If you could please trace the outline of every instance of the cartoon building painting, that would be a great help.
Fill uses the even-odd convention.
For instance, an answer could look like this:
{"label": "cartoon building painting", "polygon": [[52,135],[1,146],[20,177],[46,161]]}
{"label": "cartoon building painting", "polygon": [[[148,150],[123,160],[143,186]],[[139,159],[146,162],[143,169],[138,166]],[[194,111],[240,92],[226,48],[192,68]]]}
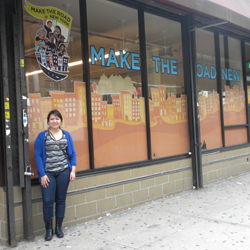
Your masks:
{"label": "cartoon building painting", "polygon": [[132,120],[135,121],[140,121],[140,103],[139,99],[137,99],[133,98],[132,101]]}
{"label": "cartoon building painting", "polygon": [[[74,93],[69,93],[62,91],[49,91],[50,97],[41,97],[40,94],[29,94],[30,101],[31,105],[28,110],[29,125],[30,130],[35,129],[46,129],[47,127],[46,114],[52,109],[57,109],[61,111],[64,118],[64,125],[67,129],[68,126],[81,125],[87,122],[86,101],[86,90],[85,83],[81,82],[74,82]],[[103,95],[98,92],[98,85],[94,82],[92,85],[93,92],[91,94],[91,105],[93,126],[97,125],[103,127],[115,127],[115,121],[145,123],[145,114],[144,99],[143,97],[137,98],[137,95],[134,96],[130,91],[122,91],[118,94],[111,94],[111,101],[113,103],[108,104],[107,101],[103,101]],[[165,122],[187,121],[187,108],[186,95],[182,95],[178,99],[173,93],[169,94],[167,100],[165,98],[165,86],[160,86],[157,88],[151,88],[152,100],[149,100],[150,110],[150,117],[151,121],[156,121],[155,118],[162,117]],[[203,115],[210,110],[211,104],[203,98],[203,105],[206,111],[201,108],[201,111]],[[212,94],[209,100],[212,99],[213,106],[217,106]]]}
{"label": "cartoon building painting", "polygon": [[40,94],[29,94],[30,104],[32,105],[28,107],[29,128],[30,130],[35,129],[47,129],[47,115],[50,110],[55,109],[60,110],[64,118],[64,127],[71,126],[75,124],[81,124],[86,123],[86,94],[85,83],[81,82],[74,82],[74,93],[66,93],[63,91],[49,91],[50,97],[41,97]]}
{"label": "cartoon building painting", "polygon": [[118,94],[113,94],[111,95],[112,99],[112,102],[114,106],[114,119],[121,119],[121,110],[120,99],[120,95]]}
{"label": "cartoon building painting", "polygon": [[[241,88],[240,87],[240,92],[236,86],[234,86],[231,90],[229,86],[225,86],[225,93],[224,108],[223,106],[224,112],[232,111],[236,112],[240,112],[243,109],[245,109],[244,100],[245,102],[245,91]],[[219,95],[215,90],[211,93],[209,93],[205,91],[201,91],[201,97],[200,95],[199,100],[200,120],[205,119],[207,115],[215,112],[219,110],[220,110],[220,106]]]}
{"label": "cartoon building painting", "polygon": [[125,121],[132,121],[132,96],[131,92],[127,91],[121,91],[120,93],[121,103],[121,107],[122,119]]}
{"label": "cartoon building painting", "polygon": [[101,123],[101,109],[102,99],[102,95],[97,93],[91,93],[91,101],[92,117],[92,122],[95,123]]}
{"label": "cartoon building painting", "polygon": [[240,92],[236,86],[232,87],[234,88],[232,89],[231,90],[229,86],[225,86],[225,99],[224,110],[227,111],[238,111],[245,107],[245,92],[242,87],[241,89],[240,87]]}

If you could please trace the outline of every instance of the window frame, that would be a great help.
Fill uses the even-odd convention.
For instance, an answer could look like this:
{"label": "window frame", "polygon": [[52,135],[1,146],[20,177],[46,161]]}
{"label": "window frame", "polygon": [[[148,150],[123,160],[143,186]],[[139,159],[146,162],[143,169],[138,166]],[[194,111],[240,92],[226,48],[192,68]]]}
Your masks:
{"label": "window frame", "polygon": [[[242,36],[241,35],[237,36],[234,33],[230,32],[217,28],[208,28],[204,30],[206,30],[214,33],[215,47],[215,55],[216,65],[215,65],[217,72],[217,86],[220,97],[220,104],[221,122],[222,138],[222,142],[223,146],[219,148],[209,149],[202,149],[202,155],[204,155],[219,151],[219,152],[231,150],[241,148],[247,147],[249,146],[250,138],[249,117],[248,108],[248,104],[247,87],[246,80],[245,57],[245,43],[249,40]],[[221,68],[220,51],[220,47],[219,36],[221,35],[227,39],[227,42],[229,37],[232,38],[237,39],[241,44],[242,71],[243,83],[245,94],[246,116],[246,124],[230,125],[225,126],[224,123],[224,113],[222,99],[222,89]],[[230,128],[241,128],[246,126],[247,130],[247,143],[238,144],[234,145],[226,146],[225,143],[225,129]]]}
{"label": "window frame", "polygon": [[[145,41],[144,12],[145,12],[178,22],[181,24],[181,31],[182,43],[183,41],[183,34],[186,28],[185,26],[186,16],[174,14],[165,10],[161,10],[155,7],[145,6],[139,3],[132,3],[127,1],[115,0],[110,1],[137,10],[138,14],[138,22],[140,41],[140,52],[141,72],[142,82],[147,83],[142,88],[142,95],[145,99],[146,125],[146,130],[148,154],[148,159],[143,161],[135,162],[131,162],[109,166],[106,166],[98,168],[94,168],[94,160],[93,137],[92,115],[90,83],[89,48],[88,40],[87,5],[86,0],[83,1],[80,1],[80,17],[82,41],[83,75],[83,80],[86,84],[86,94],[87,113],[88,121],[89,154],[89,159],[90,168],[87,170],[82,170],[77,172],[78,176],[84,176],[93,174],[93,171],[99,174],[109,172],[113,172],[131,168],[151,165],[183,159],[191,158],[190,152],[183,154],[152,159],[151,150],[150,130],[149,115],[150,110],[149,106],[148,93],[147,71],[146,67],[146,57],[144,57],[146,48]],[[184,82],[188,82],[190,85],[190,74],[184,72]],[[187,47],[183,51],[183,60],[188,57]],[[192,137],[190,137],[190,150],[194,143]],[[188,111],[188,116],[189,132],[190,130],[190,116]],[[187,85],[184,89],[188,89]],[[190,100],[190,97],[186,98]]]}

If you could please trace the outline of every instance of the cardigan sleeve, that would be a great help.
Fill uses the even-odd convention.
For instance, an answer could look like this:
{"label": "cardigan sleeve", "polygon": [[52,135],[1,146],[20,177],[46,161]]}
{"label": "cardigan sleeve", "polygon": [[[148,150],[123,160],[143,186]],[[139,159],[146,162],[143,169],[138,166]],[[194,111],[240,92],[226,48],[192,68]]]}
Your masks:
{"label": "cardigan sleeve", "polygon": [[35,141],[34,148],[35,157],[36,165],[38,170],[38,174],[40,178],[45,175],[43,160],[43,143],[44,143],[41,139],[41,135],[38,135],[38,136]]}
{"label": "cardigan sleeve", "polygon": [[70,134],[70,133],[67,132],[68,145],[68,149],[67,151],[69,159],[71,166],[76,166],[76,152],[75,152],[73,140]]}

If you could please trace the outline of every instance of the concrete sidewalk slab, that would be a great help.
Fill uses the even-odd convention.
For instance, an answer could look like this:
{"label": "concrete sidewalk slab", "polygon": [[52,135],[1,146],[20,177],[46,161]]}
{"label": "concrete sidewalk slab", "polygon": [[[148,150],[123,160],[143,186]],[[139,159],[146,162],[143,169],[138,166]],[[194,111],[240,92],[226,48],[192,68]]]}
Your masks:
{"label": "concrete sidewalk slab", "polygon": [[[166,197],[129,209],[113,214],[109,214],[105,217],[76,225],[64,229],[65,235],[64,239],[59,239],[54,236],[51,242],[44,242],[44,236],[37,236],[33,242],[29,242],[21,241],[15,250],[73,249],[80,250],[118,250],[122,249],[131,250],[154,250],[167,249],[180,250],[184,249],[191,250],[246,250],[250,249],[250,172],[225,179],[206,185],[203,189],[195,190],[191,190]],[[0,249],[9,250],[10,248],[2,245]]]}

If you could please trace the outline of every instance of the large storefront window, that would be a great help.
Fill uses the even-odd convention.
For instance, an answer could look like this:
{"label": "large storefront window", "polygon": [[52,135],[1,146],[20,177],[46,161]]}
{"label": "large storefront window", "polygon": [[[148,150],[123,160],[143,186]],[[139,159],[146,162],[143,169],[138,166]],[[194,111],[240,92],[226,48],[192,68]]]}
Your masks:
{"label": "large storefront window", "polygon": [[47,115],[51,109],[57,109],[62,113],[64,120],[62,128],[70,132],[73,138],[77,155],[77,170],[89,169],[88,137],[87,132],[86,99],[86,92],[85,83],[83,82],[81,48],[80,18],[79,11],[79,1],[75,0],[70,1],[70,4],[65,0],[57,2],[33,0],[25,0],[23,3],[23,16],[24,36],[25,56],[26,78],[28,97],[28,124],[30,147],[30,159],[32,166],[35,166],[34,155],[34,142],[39,132],[48,129],[47,122]]}
{"label": "large storefront window", "polygon": [[120,5],[104,0],[87,0],[87,4],[90,60],[91,98],[94,150],[94,163],[95,167],[100,167],[131,162],[139,161],[147,159],[147,150],[145,120],[145,110],[144,99],[141,94],[141,79],[138,28],[138,17],[137,10]]}
{"label": "large storefront window", "polygon": [[186,153],[190,150],[188,125],[187,102],[187,97],[185,93],[183,71],[182,45],[181,34],[181,25],[179,22],[173,21],[147,13],[145,13],[145,28],[146,38],[147,60],[149,95],[150,99],[149,101],[151,134],[152,156],[154,158],[162,157]]}
{"label": "large storefront window", "polygon": [[220,101],[219,94],[217,88],[215,57],[214,38],[214,33],[202,30],[196,30],[196,42],[197,74],[199,101],[200,128],[201,139],[202,145],[202,149],[211,149],[215,148],[222,147],[221,121],[220,114]]}
{"label": "large storefront window", "polygon": [[242,125],[247,123],[246,117],[245,93],[243,81],[242,63],[241,48],[241,44],[240,40],[232,39],[234,38],[220,36],[221,65],[222,80],[223,100],[224,123],[225,129],[225,145],[227,146],[239,144],[247,142],[247,127],[225,127],[227,126]]}

